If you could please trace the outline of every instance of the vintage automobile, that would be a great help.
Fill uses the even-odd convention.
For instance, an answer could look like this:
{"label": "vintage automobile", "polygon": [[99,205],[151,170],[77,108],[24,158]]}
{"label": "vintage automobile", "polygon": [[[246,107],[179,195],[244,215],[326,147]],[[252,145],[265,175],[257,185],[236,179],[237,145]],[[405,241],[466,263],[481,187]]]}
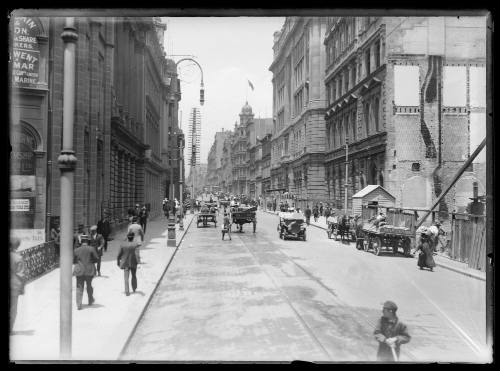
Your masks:
{"label": "vintage automobile", "polygon": [[257,221],[256,216],[256,207],[252,207],[240,206],[238,205],[231,208],[231,214],[232,224],[236,224],[238,232],[243,232],[243,224],[249,223],[253,223],[253,231],[255,234]]}
{"label": "vintage automobile", "polygon": [[277,229],[279,233],[279,237],[284,240],[290,237],[295,238],[301,239],[306,242],[306,225],[304,216],[302,214],[295,212],[279,212],[279,223]]}
{"label": "vintage automobile", "polygon": [[214,226],[217,227],[217,217],[215,212],[211,212],[211,209],[206,206],[208,205],[203,205],[201,209],[199,214],[197,216],[197,226],[199,229],[201,223],[203,227],[207,227],[209,223],[214,223]]}

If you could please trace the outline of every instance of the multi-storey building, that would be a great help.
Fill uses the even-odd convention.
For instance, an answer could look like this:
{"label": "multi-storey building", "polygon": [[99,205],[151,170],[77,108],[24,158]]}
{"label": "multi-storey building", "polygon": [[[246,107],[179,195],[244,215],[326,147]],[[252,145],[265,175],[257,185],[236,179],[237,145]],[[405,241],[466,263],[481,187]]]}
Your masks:
{"label": "multi-storey building", "polygon": [[178,85],[175,78],[168,81],[169,75],[175,74],[164,57],[162,41],[165,28],[156,18],[114,18],[112,31],[115,39],[112,89],[113,95],[111,126],[110,200],[109,207],[115,219],[123,219],[126,215],[127,209],[135,203],[145,203],[149,206],[151,217],[161,213],[163,199],[165,192],[168,165],[162,153],[168,134],[168,128],[172,126],[171,116],[177,106],[170,101],[180,100]]}
{"label": "multi-storey building", "polygon": [[179,127],[178,112],[181,96],[180,81],[177,74],[177,70],[175,62],[169,58],[164,61],[164,79],[167,83],[164,86],[164,111],[165,123],[162,127],[162,141],[163,145],[162,152],[162,162],[165,169],[165,175],[162,184],[165,197],[170,199],[173,193],[174,197],[180,200],[180,183],[184,183],[184,170],[185,166],[179,146],[179,139],[185,135]]}
{"label": "multi-storey building", "polygon": [[267,134],[261,139],[259,141],[261,148],[260,164],[261,174],[261,196],[266,199],[269,195],[269,191],[271,188],[271,142],[272,134]]}
{"label": "multi-storey building", "polygon": [[[74,148],[77,161],[74,177],[74,225],[83,224],[88,226],[96,223],[106,210],[111,216],[112,222],[124,220],[128,208],[137,203],[150,205],[151,217],[160,214],[163,195],[162,184],[166,171],[161,152],[167,136],[164,106],[167,93],[174,92],[174,101],[180,99],[178,84],[173,75],[173,86],[169,85],[165,78],[167,64],[164,57],[163,38],[164,26],[153,18],[76,17],[74,22],[77,32],[75,74]],[[23,246],[44,243],[51,225],[58,222],[61,206],[58,156],[61,152],[63,120],[64,43],[61,37],[64,27],[64,17],[37,17],[35,11],[21,11],[12,18],[11,113],[11,142],[13,147],[11,185],[12,232],[24,240]],[[178,108],[175,104],[170,112],[175,113]]]}
{"label": "multi-storey building", "polygon": [[223,131],[215,133],[214,141],[208,155],[207,164],[207,186],[211,187],[211,189],[217,189],[221,187],[223,177],[222,172],[222,160],[224,144],[225,139],[229,136],[230,132],[222,130]]}
{"label": "multi-storey building", "polygon": [[274,59],[269,69],[273,74],[273,109],[274,123],[271,143],[271,189],[292,194],[298,205],[304,207],[306,203],[326,200],[326,192],[324,172],[325,132],[324,114],[325,110],[325,98],[324,79],[325,63],[323,42],[326,29],[326,18],[318,17],[287,17],[282,29],[274,34]]}
{"label": "multi-storey building", "polygon": [[247,126],[253,121],[254,114],[252,113],[252,109],[247,102],[241,109],[240,118],[240,122],[235,123],[234,131],[232,136],[231,149],[232,181],[232,193],[249,195],[249,174],[248,165],[249,155],[247,151],[249,138],[249,130],[247,130]]}
{"label": "multi-storey building", "polygon": [[[395,196],[400,206],[407,207],[429,207],[470,153],[470,127],[485,122],[485,23],[473,17],[333,17],[328,19],[328,27],[324,41],[326,52],[326,69],[325,82],[327,103],[326,122],[326,148],[325,167],[328,197],[337,208],[344,208],[344,191],[348,192],[349,210],[352,195],[369,184],[380,184]],[[451,193],[440,205],[440,211],[446,212],[455,196]],[[346,178],[346,143],[348,152],[347,183]]]}
{"label": "multi-storey building", "polygon": [[262,154],[262,144],[260,139],[272,132],[272,118],[258,118],[251,121],[247,124],[247,128],[248,146],[247,144],[248,160],[247,162],[249,179],[249,196],[253,199],[258,199],[262,194],[262,168],[261,164]]}

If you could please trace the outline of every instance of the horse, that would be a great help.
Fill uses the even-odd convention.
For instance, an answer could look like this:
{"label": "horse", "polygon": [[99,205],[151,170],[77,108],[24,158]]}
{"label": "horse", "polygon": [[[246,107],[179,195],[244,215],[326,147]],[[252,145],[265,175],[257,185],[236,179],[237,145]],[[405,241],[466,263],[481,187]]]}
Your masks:
{"label": "horse", "polygon": [[346,238],[347,236],[347,241],[349,244],[349,224],[347,215],[344,214],[340,219],[338,227],[339,233],[341,237],[341,240],[343,243]]}

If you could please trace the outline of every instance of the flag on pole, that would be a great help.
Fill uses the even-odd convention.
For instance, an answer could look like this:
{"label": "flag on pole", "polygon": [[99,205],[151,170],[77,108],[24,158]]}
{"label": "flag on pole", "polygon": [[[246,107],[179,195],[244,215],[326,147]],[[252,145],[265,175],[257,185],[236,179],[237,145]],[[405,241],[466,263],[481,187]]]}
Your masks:
{"label": "flag on pole", "polygon": [[253,91],[254,90],[254,86],[253,85],[250,81],[249,79],[248,82],[248,83],[252,90]]}

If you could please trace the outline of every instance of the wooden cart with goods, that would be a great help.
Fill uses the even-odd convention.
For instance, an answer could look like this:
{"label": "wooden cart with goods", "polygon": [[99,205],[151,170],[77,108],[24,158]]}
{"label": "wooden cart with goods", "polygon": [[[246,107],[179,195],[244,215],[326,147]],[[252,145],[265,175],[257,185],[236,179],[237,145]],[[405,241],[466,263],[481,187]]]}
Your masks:
{"label": "wooden cart with goods", "polygon": [[383,250],[391,251],[395,256],[401,249],[404,255],[409,256],[411,251],[412,241],[415,236],[416,224],[418,216],[416,212],[397,208],[377,207],[363,207],[363,224],[361,229],[363,234],[363,247],[365,251],[372,250],[375,255],[379,255]]}
{"label": "wooden cart with goods", "polygon": [[253,231],[255,234],[257,221],[256,216],[256,207],[247,207],[249,208],[241,207],[232,207],[231,210],[231,214],[232,224],[237,224],[237,231],[243,232],[243,225],[247,223],[252,223],[253,227]]}

